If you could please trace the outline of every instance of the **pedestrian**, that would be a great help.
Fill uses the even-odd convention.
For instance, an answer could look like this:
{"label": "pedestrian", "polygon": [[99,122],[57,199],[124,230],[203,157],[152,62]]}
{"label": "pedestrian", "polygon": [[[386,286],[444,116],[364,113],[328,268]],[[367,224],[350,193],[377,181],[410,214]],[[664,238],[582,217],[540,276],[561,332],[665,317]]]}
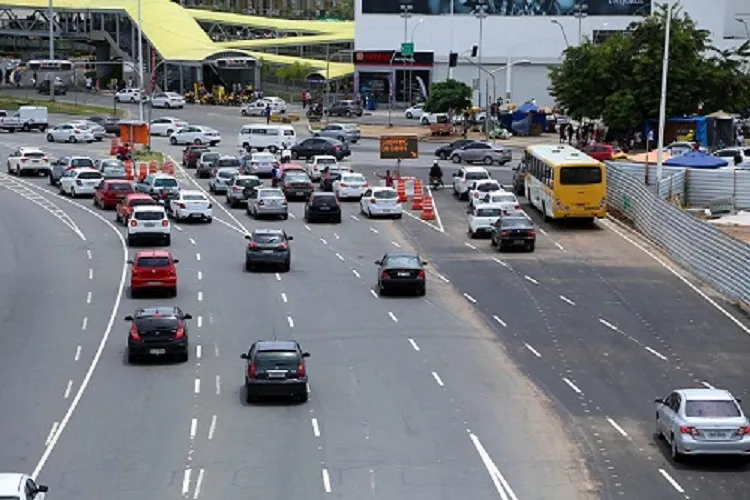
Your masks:
{"label": "pedestrian", "polygon": [[303,110],[306,109],[307,105],[307,92],[305,91],[304,90],[301,94],[301,98],[303,109]]}
{"label": "pedestrian", "polygon": [[739,130],[737,136],[737,144],[739,147],[743,147],[744,143],[744,136],[741,130]]}
{"label": "pedestrian", "polygon": [[270,104],[267,104],[265,110],[266,120],[267,124],[270,124],[271,112],[271,108]]}
{"label": "pedestrian", "polygon": [[385,186],[387,187],[391,187],[391,189],[394,185],[394,179],[390,171],[391,170],[386,170],[385,175],[379,174],[381,173],[375,172],[377,176],[377,177],[385,181]]}
{"label": "pedestrian", "polygon": [[559,142],[563,145],[566,141],[566,132],[567,128],[566,128],[565,124],[560,124],[559,127]]}
{"label": "pedestrian", "polygon": [[93,79],[89,76],[87,76],[85,80],[85,83],[86,91],[90,93],[93,89]]}

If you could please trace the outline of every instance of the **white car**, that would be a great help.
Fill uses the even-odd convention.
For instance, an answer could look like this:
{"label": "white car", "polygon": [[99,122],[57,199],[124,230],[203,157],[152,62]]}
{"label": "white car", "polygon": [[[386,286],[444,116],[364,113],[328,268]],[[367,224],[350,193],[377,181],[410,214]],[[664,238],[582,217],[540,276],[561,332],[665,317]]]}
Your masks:
{"label": "white car", "polygon": [[133,211],[128,220],[127,229],[127,235],[128,245],[132,246],[142,240],[157,240],[167,247],[171,244],[171,225],[168,218],[165,207],[161,205],[139,205],[133,207]]}
{"label": "white car", "polygon": [[[737,165],[745,163],[750,162],[750,148],[746,147],[733,147],[731,148],[727,148],[716,151],[714,155],[722,158],[728,162],[728,167],[733,167]],[[735,158],[739,158],[740,161],[735,165]]]}
{"label": "white car", "polygon": [[503,211],[503,215],[525,215],[525,214],[516,196],[512,193],[503,190],[499,190],[485,193],[483,197],[474,202],[474,207],[479,207],[485,205],[491,205],[501,207]]}
{"label": "white car", "polygon": [[20,473],[0,473],[0,498],[6,499],[45,500],[48,487],[44,485],[37,484],[29,475]]}
{"label": "white car", "polygon": [[149,129],[152,136],[171,136],[176,131],[188,126],[188,123],[177,118],[171,117],[162,117],[151,121]]}
{"label": "white car", "polygon": [[356,173],[343,173],[338,179],[333,182],[333,190],[339,200],[353,198],[360,199],[369,186],[367,180],[362,174]]}
{"label": "white car", "polygon": [[360,201],[360,211],[368,217],[385,216],[394,217],[398,219],[402,218],[403,210],[402,205],[399,201],[397,191],[390,187],[372,187],[365,190]]}
{"label": "white car", "polygon": [[486,180],[473,181],[469,186],[468,194],[469,202],[469,207],[472,208],[477,203],[479,199],[484,197],[487,193],[502,190],[502,188],[497,181],[490,179],[484,179]]}
{"label": "white car", "polygon": [[265,97],[244,105],[241,109],[241,116],[265,116],[266,110],[269,105],[272,113],[285,113],[287,110],[287,104],[283,99],[276,97]]}
{"label": "white car", "polygon": [[48,142],[68,142],[75,143],[82,142],[91,143],[95,141],[95,137],[93,132],[88,126],[78,123],[64,123],[47,130],[47,133],[46,137]]}
{"label": "white car", "polygon": [[405,114],[406,119],[420,119],[423,115],[425,113],[424,108],[424,104],[420,103],[406,109]]}
{"label": "white car", "polygon": [[469,192],[469,187],[474,181],[489,180],[491,176],[487,170],[483,167],[463,167],[457,172],[453,174],[453,194],[461,199],[468,199]]}
{"label": "white car", "polygon": [[59,188],[60,194],[69,195],[74,198],[80,195],[93,195],[96,188],[101,183],[104,178],[102,172],[92,168],[81,168],[79,169],[72,169],[65,172],[59,182]]}
{"label": "white car", "polygon": [[433,124],[438,123],[438,120],[448,120],[448,115],[445,113],[435,113],[423,112],[420,118],[420,123],[424,125],[429,125]]}
{"label": "white car", "polygon": [[97,123],[87,120],[77,120],[77,121],[69,122],[74,125],[82,125],[88,128],[91,132],[94,137],[95,141],[102,141],[105,137],[107,133],[105,128]]}
{"label": "white car", "polygon": [[153,96],[151,100],[151,106],[155,108],[173,108],[182,109],[185,105],[185,100],[183,96],[174,92],[165,92],[161,93],[158,93]]}
{"label": "white car", "polygon": [[209,127],[189,125],[170,134],[170,143],[173,145],[186,144],[207,144],[211,146],[215,146],[221,142],[221,137],[218,131]]}
{"label": "white car", "polygon": [[[673,156],[679,156],[689,152],[693,151],[696,143],[685,141],[676,141],[678,142],[673,142],[668,145],[664,147],[662,151],[667,153]],[[707,149],[705,147],[699,146],[698,150],[702,152],[707,152]]]}
{"label": "white car", "polygon": [[469,219],[468,232],[470,238],[475,238],[480,235],[486,235],[490,233],[494,224],[503,214],[503,207],[489,204],[484,204],[474,208],[471,212]]}
{"label": "white car", "polygon": [[10,154],[7,161],[7,173],[19,176],[28,174],[35,175],[42,173],[46,175],[50,173],[51,167],[49,159],[46,153],[39,148],[27,147],[19,147]]}
{"label": "white car", "polygon": [[335,166],[339,164],[336,157],[328,155],[319,155],[313,156],[312,160],[306,164],[306,171],[311,180],[318,181],[321,179],[321,170],[332,165]]}
{"label": "white car", "polygon": [[268,152],[259,152],[257,153],[252,153],[247,163],[247,167],[243,169],[246,175],[271,175],[275,165],[277,168],[280,164],[274,155]]}
{"label": "white car", "polygon": [[140,89],[131,88],[127,88],[117,92],[115,95],[115,100],[118,102],[129,102],[133,103],[141,101],[148,101],[148,97],[145,92]]}
{"label": "white car", "polygon": [[177,222],[184,219],[199,220],[204,220],[209,223],[212,222],[213,217],[212,210],[212,203],[203,192],[195,190],[181,190],[175,199],[170,199],[169,204],[169,212]]}

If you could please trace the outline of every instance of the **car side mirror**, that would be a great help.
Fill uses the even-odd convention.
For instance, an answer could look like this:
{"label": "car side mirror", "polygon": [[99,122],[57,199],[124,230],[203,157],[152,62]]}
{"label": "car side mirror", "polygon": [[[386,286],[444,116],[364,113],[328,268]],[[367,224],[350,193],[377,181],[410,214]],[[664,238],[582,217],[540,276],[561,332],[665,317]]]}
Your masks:
{"label": "car side mirror", "polygon": [[184,314],[182,319],[189,320],[193,319],[193,316],[190,314]]}
{"label": "car side mirror", "polygon": [[292,236],[287,236],[287,240],[290,241],[294,240],[294,237]]}
{"label": "car side mirror", "polygon": [[48,486],[44,485],[37,485],[36,492],[39,493],[47,493],[49,489]]}
{"label": "car side mirror", "polygon": [[244,238],[247,240],[251,240],[252,236],[251,238],[251,235],[248,234],[247,236],[246,234]]}
{"label": "car side mirror", "polygon": [[654,401],[654,403],[660,404],[664,404],[664,400],[661,398],[656,398]]}
{"label": "car side mirror", "polygon": [[420,263],[424,266],[427,266],[429,263],[427,261],[423,261]]}
{"label": "car side mirror", "polygon": [[383,262],[379,260],[375,260],[374,263],[374,264],[379,265],[383,264],[381,263]]}
{"label": "car side mirror", "polygon": [[173,259],[173,263],[176,264],[180,262],[179,259]]}
{"label": "car side mirror", "polygon": [[133,316],[129,315],[125,317],[124,316],[124,321],[134,321],[134,320]]}
{"label": "car side mirror", "polygon": [[247,353],[242,353],[240,357],[242,359],[247,360],[248,358],[248,357]]}
{"label": "car side mirror", "polygon": [[133,260],[127,260],[126,263],[132,265],[134,263]]}
{"label": "car side mirror", "polygon": [[310,357],[310,353],[308,352],[303,352],[302,355],[303,358],[308,358]]}

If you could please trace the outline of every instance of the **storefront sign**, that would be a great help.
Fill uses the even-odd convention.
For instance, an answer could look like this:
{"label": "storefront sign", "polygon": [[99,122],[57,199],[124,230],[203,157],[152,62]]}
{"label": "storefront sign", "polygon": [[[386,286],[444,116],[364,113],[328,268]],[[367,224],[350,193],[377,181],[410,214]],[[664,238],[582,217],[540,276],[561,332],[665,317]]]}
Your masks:
{"label": "storefront sign", "polygon": [[407,64],[410,66],[433,67],[434,63],[434,52],[415,52],[409,58],[409,63],[404,63],[401,53],[397,51],[389,50],[387,51],[355,51],[353,61],[356,66],[388,66],[392,64],[396,66]]}

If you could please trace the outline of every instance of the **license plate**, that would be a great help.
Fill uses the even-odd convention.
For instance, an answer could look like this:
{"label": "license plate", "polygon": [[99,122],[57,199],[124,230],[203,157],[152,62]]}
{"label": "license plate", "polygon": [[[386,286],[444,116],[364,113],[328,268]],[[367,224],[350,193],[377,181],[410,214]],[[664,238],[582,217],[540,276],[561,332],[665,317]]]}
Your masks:
{"label": "license plate", "polygon": [[152,286],[158,286],[162,285],[162,282],[158,281],[152,281],[147,283],[149,284],[147,285]]}
{"label": "license plate", "polygon": [[276,379],[285,378],[286,376],[286,372],[268,372],[268,378],[272,378]]}
{"label": "license plate", "polygon": [[303,196],[305,195],[304,191],[297,191],[296,193],[295,191],[295,196]]}
{"label": "license plate", "polygon": [[320,207],[320,210],[323,211],[330,211],[330,207]]}
{"label": "license plate", "polygon": [[263,250],[262,253],[265,254],[272,254],[273,252],[273,250]]}
{"label": "license plate", "polygon": [[716,438],[724,438],[726,434],[724,432],[716,431],[712,431],[708,433],[709,437]]}
{"label": "license plate", "polygon": [[410,276],[410,273],[408,272],[399,272],[396,274],[400,277],[406,277]]}
{"label": "license plate", "polygon": [[522,240],[516,240],[512,242],[514,243],[512,244],[517,245],[523,245],[526,243]]}
{"label": "license plate", "polygon": [[117,194],[114,196],[118,199],[123,199],[125,198],[125,194]]}
{"label": "license plate", "polygon": [[164,355],[166,352],[166,350],[164,349],[152,349],[148,352],[153,355]]}
{"label": "license plate", "polygon": [[148,222],[150,223],[144,223],[144,226],[147,227],[155,227],[155,223]]}

